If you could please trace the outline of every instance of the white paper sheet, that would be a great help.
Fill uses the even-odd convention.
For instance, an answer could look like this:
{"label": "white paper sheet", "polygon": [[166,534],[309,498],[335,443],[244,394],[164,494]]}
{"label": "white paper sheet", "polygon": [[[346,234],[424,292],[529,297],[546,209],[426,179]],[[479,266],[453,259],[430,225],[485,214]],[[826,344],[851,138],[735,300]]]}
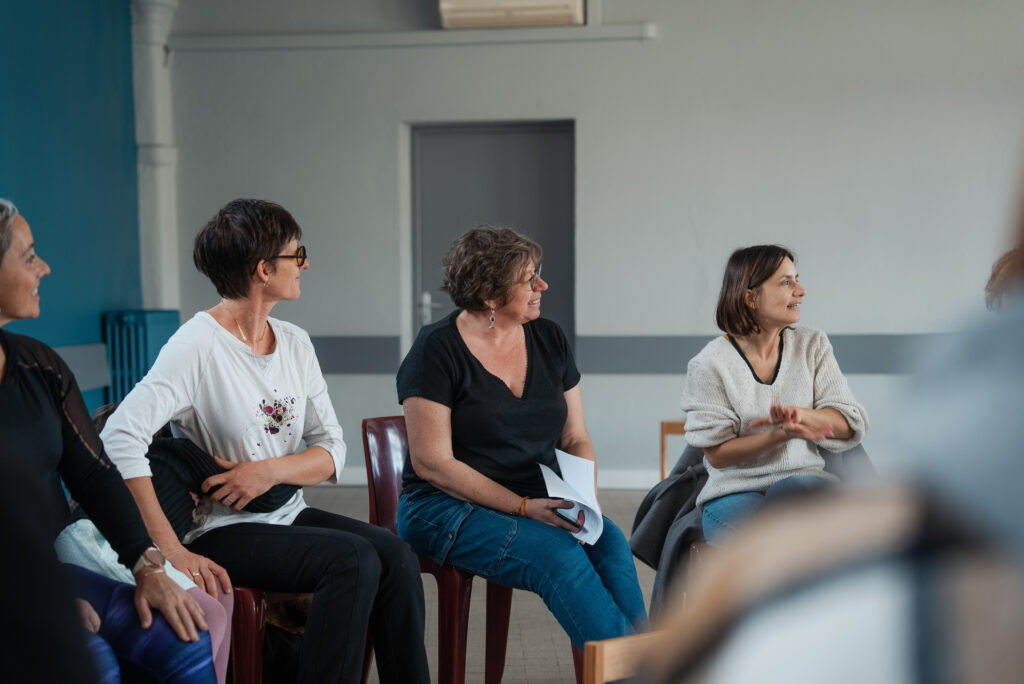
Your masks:
{"label": "white paper sheet", "polygon": [[556,449],[556,459],[562,474],[561,478],[550,468],[542,464],[538,465],[542,472],[549,497],[566,499],[574,504],[573,509],[563,509],[562,514],[575,521],[581,508],[584,513],[584,522],[582,528],[572,535],[587,544],[594,544],[603,532],[603,519],[596,495],[594,475],[595,462],[581,458]]}

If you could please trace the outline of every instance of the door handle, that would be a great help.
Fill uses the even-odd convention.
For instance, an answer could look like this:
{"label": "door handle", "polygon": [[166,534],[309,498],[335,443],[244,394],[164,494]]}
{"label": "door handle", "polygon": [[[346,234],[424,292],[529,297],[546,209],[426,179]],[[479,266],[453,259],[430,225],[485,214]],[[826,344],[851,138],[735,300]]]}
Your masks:
{"label": "door handle", "polygon": [[432,303],[432,293],[429,291],[425,291],[421,294],[420,303],[420,317],[422,325],[429,325],[432,321],[432,310],[444,306],[440,303]]}

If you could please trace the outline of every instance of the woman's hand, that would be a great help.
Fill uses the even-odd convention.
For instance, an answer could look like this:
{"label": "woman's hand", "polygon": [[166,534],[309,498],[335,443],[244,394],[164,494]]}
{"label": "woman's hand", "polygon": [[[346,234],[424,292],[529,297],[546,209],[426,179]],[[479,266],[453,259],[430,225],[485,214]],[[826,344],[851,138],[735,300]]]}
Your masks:
{"label": "woman's hand", "polygon": [[188,576],[195,582],[198,587],[216,599],[221,591],[226,594],[231,592],[232,585],[226,570],[205,556],[193,553],[179,544],[176,548],[162,551],[164,556],[174,567]]}
{"label": "woman's hand", "polygon": [[253,499],[264,493],[277,483],[272,473],[272,460],[238,463],[225,460],[214,456],[214,461],[228,472],[209,477],[202,484],[202,490],[205,494],[215,487],[219,487],[210,496],[211,500],[230,508],[241,510]]}
{"label": "woman's hand", "polygon": [[88,601],[80,598],[76,598],[83,623],[86,629],[93,633],[97,633],[101,625],[101,621],[95,610]]}
{"label": "woman's hand", "polygon": [[815,442],[834,436],[833,426],[825,419],[820,419],[813,410],[797,407],[784,407],[780,404],[772,404],[769,417],[754,420],[750,423],[751,427],[758,427],[766,425],[775,425],[781,427],[789,438],[797,438]]}
{"label": "woman's hand", "polygon": [[156,609],[163,615],[180,640],[195,642],[199,639],[197,629],[206,631],[208,628],[203,611],[197,602],[163,572],[150,570],[137,574],[137,588],[135,594],[135,604],[143,628],[148,629],[153,621],[152,610]]}
{"label": "woman's hand", "polygon": [[563,499],[536,498],[526,499],[523,516],[534,520],[558,527],[573,533],[577,532],[582,528],[584,520],[584,511],[580,510],[575,524],[557,513],[557,509],[568,509],[573,507],[573,503]]}

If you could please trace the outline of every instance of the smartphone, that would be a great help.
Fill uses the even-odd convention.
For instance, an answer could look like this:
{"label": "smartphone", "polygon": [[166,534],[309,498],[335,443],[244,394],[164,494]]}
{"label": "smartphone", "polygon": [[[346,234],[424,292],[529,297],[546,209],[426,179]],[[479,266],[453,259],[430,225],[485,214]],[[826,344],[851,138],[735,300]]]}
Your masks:
{"label": "smartphone", "polygon": [[556,514],[574,525],[577,525],[578,514],[581,509],[580,504],[573,502],[573,508],[561,508],[555,509]]}

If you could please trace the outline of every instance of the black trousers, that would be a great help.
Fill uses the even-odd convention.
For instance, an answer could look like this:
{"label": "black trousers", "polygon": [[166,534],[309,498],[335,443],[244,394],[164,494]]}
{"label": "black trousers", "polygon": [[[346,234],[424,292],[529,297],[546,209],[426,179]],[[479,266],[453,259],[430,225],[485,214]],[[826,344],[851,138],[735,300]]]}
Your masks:
{"label": "black trousers", "polygon": [[424,600],[418,560],[406,543],[388,531],[353,519],[307,507],[290,526],[243,522],[208,531],[189,545],[191,551],[208,557],[225,568],[234,584],[268,591],[313,593],[300,655],[299,683],[334,683],[357,684],[360,680],[367,632],[373,643],[381,684],[430,683],[424,640]]}

